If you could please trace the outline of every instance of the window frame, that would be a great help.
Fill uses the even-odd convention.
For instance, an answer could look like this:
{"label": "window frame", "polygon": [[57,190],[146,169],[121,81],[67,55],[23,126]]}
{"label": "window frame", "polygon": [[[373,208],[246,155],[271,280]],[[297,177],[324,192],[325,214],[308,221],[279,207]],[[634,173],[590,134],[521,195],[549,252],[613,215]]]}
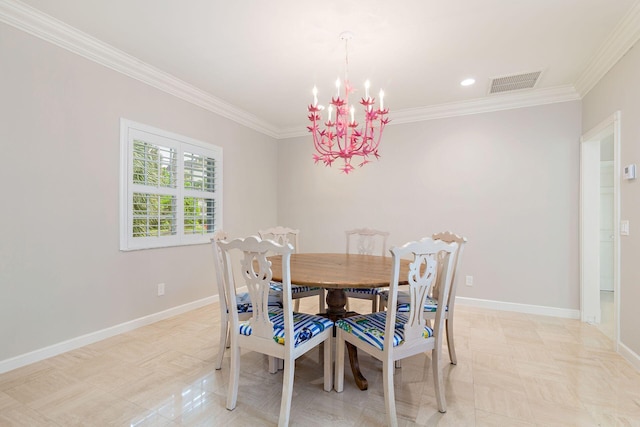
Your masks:
{"label": "window frame", "polygon": [[[223,156],[221,147],[122,118],[120,122],[120,238],[120,251],[127,251],[201,244],[208,244],[215,231],[222,228],[223,194]],[[149,194],[171,195],[176,197],[176,231],[175,235],[161,236],[133,237],[133,194],[142,192]],[[133,182],[134,162],[133,148],[135,139],[176,150],[176,187],[155,187]],[[214,191],[188,189],[184,188],[184,152],[215,159]],[[188,197],[214,199],[214,218],[213,229],[203,234],[184,234],[184,200]]]}

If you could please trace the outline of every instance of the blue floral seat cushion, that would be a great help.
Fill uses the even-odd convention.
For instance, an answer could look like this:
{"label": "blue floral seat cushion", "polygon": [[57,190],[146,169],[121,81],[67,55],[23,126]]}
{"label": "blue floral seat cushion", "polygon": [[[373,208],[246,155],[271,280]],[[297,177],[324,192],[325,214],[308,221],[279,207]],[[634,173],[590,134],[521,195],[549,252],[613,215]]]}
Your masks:
{"label": "blue floral seat cushion", "polygon": [[[245,292],[236,294],[236,298],[237,308],[238,313],[252,313],[252,305],[249,293]],[[268,306],[275,308],[282,308],[283,306],[281,294],[273,291],[270,291],[268,299]]]}
{"label": "blue floral seat cushion", "polygon": [[[330,320],[324,317],[303,313],[293,313],[294,331],[294,345],[296,348],[299,344],[309,340],[328,328],[330,328],[335,324]],[[279,308],[269,309],[269,319],[273,322],[274,333],[273,340],[279,344],[284,345],[285,341],[284,320],[283,310]],[[252,329],[249,321],[240,322],[240,334],[245,335],[251,335]]]}
{"label": "blue floral seat cushion", "polygon": [[[316,287],[304,286],[292,285],[291,290],[292,288],[292,295],[299,293],[314,291],[321,289],[322,288]],[[283,289],[282,287],[282,283],[278,282],[271,282],[270,284],[270,288],[274,291],[279,292],[281,293]]]}
{"label": "blue floral seat cushion", "polygon": [[[336,322],[336,327],[356,336],[380,350],[384,350],[384,343],[385,325],[387,312],[376,312],[370,314],[355,316],[341,319]],[[408,320],[407,316],[401,314],[397,314],[393,340],[393,346],[395,347],[404,343],[404,325]],[[423,334],[423,338],[429,338],[433,336],[433,331],[430,327],[425,326]]]}
{"label": "blue floral seat cushion", "polygon": [[[409,294],[403,291],[398,291],[398,299],[397,312],[410,312],[410,298]],[[436,312],[438,305],[438,300],[428,297],[426,298],[423,310],[427,312]],[[388,301],[388,290],[380,293],[381,298],[385,301]],[[445,307],[445,311],[448,311],[448,307]]]}

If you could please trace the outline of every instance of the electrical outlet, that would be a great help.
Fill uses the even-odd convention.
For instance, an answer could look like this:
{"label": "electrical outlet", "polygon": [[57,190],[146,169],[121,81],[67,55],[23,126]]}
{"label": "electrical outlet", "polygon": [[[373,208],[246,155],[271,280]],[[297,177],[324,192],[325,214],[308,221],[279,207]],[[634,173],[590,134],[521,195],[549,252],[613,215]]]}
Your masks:
{"label": "electrical outlet", "polygon": [[159,296],[163,296],[165,293],[165,284],[163,283],[159,283],[157,286],[157,295]]}
{"label": "electrical outlet", "polygon": [[466,286],[473,286],[473,276],[466,276],[466,283],[465,281]]}

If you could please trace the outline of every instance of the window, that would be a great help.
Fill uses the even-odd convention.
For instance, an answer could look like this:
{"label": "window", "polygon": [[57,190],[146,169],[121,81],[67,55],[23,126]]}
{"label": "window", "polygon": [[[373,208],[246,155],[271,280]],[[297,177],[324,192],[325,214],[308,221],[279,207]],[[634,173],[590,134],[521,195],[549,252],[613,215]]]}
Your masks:
{"label": "window", "polygon": [[123,119],[121,123],[121,179],[120,202],[121,207],[120,224],[120,250],[130,250],[204,243],[208,243],[213,233],[222,226],[222,148]]}

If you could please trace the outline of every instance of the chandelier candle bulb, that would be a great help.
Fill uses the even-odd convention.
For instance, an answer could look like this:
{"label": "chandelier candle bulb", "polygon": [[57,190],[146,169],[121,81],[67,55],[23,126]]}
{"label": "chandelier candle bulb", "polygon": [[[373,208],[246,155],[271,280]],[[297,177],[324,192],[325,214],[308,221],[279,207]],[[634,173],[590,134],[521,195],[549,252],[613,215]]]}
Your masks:
{"label": "chandelier candle bulb", "polygon": [[351,119],[351,123],[354,124],[355,124],[355,109],[353,105],[350,107]]}
{"label": "chandelier candle bulb", "polygon": [[318,91],[316,86],[314,86],[312,91],[314,99],[314,106],[317,106],[318,101],[317,96]]}
{"label": "chandelier candle bulb", "polygon": [[364,84],[365,88],[365,99],[367,100],[371,99],[369,97],[369,90],[370,84],[369,80],[366,80]]}
{"label": "chandelier candle bulb", "polygon": [[379,93],[380,103],[380,110],[384,111],[383,99],[384,101],[384,91],[381,89]]}

